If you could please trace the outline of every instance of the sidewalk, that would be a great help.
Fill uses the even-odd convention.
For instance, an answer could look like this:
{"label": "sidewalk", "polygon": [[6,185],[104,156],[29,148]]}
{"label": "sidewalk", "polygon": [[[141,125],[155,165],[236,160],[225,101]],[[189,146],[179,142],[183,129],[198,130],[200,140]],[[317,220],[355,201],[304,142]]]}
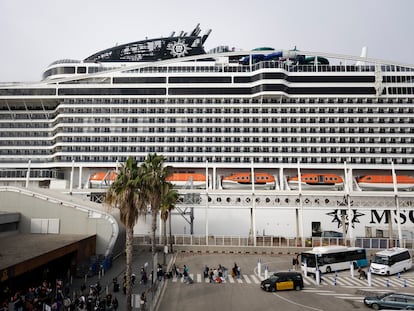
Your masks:
{"label": "sidewalk", "polygon": [[[145,290],[147,298],[147,310],[150,310],[149,305],[150,307],[153,303],[154,294],[155,290],[151,290],[151,278],[150,274],[153,270],[152,263],[152,258],[150,246],[146,247],[142,247],[137,250],[134,250],[133,255],[132,271],[136,276],[135,284],[132,290],[132,303],[133,309],[139,309],[140,296]],[[119,305],[117,309],[121,311],[126,310],[126,297],[123,292],[123,278],[125,270],[125,255],[123,254],[113,260],[112,267],[105,272],[103,276],[96,275],[86,278],[86,289],[84,293],[88,292],[91,285],[95,285],[99,281],[102,289],[100,295],[101,298],[105,298],[107,294],[111,294],[112,296],[117,298]],[[85,278],[75,278],[72,280],[71,289],[72,293],[80,293],[81,287],[85,282]],[[156,253],[156,259],[163,267],[163,271],[167,271],[167,266],[175,254],[167,254],[166,259],[166,264],[163,265],[163,258],[164,254],[161,252]],[[145,263],[148,263],[147,271],[148,275],[148,280],[147,285],[140,284],[141,275],[140,272]],[[113,292],[113,278],[117,279],[119,286],[119,292]],[[160,282],[156,282],[156,270],[155,268],[154,281],[155,286],[160,286]]]}

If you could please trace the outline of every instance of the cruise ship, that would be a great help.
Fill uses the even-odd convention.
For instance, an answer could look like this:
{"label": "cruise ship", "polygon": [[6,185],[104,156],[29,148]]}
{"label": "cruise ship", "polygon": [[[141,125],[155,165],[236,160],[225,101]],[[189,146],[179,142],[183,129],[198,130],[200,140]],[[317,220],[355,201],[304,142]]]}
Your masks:
{"label": "cruise ship", "polygon": [[[203,202],[210,207],[240,203],[249,194],[262,195],[262,200],[247,201],[270,208],[281,206],[306,207],[308,195],[315,196],[318,190],[324,204],[319,204],[312,196],[310,206],[325,205],[330,208],[349,208],[349,195],[354,196],[352,207],[376,208],[380,210],[395,206],[395,194],[402,200],[400,204],[409,208],[414,201],[414,65],[369,58],[365,55],[355,56],[272,47],[260,47],[247,51],[232,47],[220,46],[207,51],[204,45],[212,31],[202,32],[198,24],[191,32],[172,33],[168,36],[122,44],[100,51],[81,60],[64,59],[52,63],[45,70],[41,81],[33,83],[0,83],[0,186],[35,187],[77,191],[107,187],[118,166],[131,156],[142,162],[149,153],[163,154],[176,173],[182,176],[205,175],[204,190],[209,196]],[[250,175],[267,173],[274,179],[271,186],[263,189]],[[221,183],[239,174],[248,176],[245,181],[234,180],[230,190]],[[180,180],[181,191],[192,188],[191,180]],[[367,201],[386,198],[384,205]],[[105,176],[106,180],[96,180],[96,176]],[[364,180],[364,185],[360,187],[357,180]]]}

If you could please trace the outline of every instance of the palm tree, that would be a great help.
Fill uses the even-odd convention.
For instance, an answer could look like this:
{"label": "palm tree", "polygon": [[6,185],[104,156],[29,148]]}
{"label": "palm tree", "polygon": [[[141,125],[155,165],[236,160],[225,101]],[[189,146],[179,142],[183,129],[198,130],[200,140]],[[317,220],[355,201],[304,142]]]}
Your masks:
{"label": "palm tree", "polygon": [[124,165],[122,165],[120,172],[117,176],[116,180],[113,182],[107,191],[105,201],[112,207],[118,208],[120,211],[120,219],[126,228],[126,293],[127,309],[128,311],[132,310],[131,298],[132,296],[132,290],[130,284],[130,277],[132,273],[132,261],[133,239],[133,229],[138,219],[138,215],[145,212],[146,208],[144,194],[141,190],[141,173],[136,161],[133,158],[129,157]]}
{"label": "palm tree", "polygon": [[152,222],[151,228],[152,232],[152,248],[153,268],[155,263],[154,264],[156,249],[155,237],[157,226],[157,216],[160,210],[161,203],[162,201],[163,189],[166,182],[166,178],[168,175],[171,167],[165,167],[165,156],[154,154],[148,154],[145,160],[141,165],[143,176],[143,186],[142,191],[144,191],[145,195],[148,200],[149,206],[151,210]]}
{"label": "palm tree", "polygon": [[[166,225],[167,219],[169,219],[170,229],[169,227],[170,237],[170,241],[171,245],[172,245],[171,236],[171,210],[174,209],[178,199],[178,192],[174,189],[172,183],[166,182],[163,187],[162,191],[161,214],[161,218],[163,221],[163,232],[164,236],[163,240],[164,244],[164,250],[166,249],[167,245],[167,240]],[[163,264],[167,263],[166,262],[166,252],[164,252]],[[171,246],[171,252],[172,248]]]}

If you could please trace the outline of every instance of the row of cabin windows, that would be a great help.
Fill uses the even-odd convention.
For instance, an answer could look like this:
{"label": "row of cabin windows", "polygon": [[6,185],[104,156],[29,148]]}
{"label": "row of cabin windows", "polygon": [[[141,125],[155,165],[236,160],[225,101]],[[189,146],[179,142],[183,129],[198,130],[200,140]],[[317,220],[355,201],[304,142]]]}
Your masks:
{"label": "row of cabin windows", "polygon": [[[255,163],[298,163],[299,160],[302,163],[311,163],[315,164],[320,163],[343,163],[345,162],[355,164],[414,164],[414,158],[382,158],[384,159],[376,158],[346,158],[304,157],[300,158],[296,157],[292,158],[286,157],[233,157],[193,156],[184,157],[175,156],[167,156],[166,161],[170,163],[204,163],[207,161],[210,163],[251,163],[252,161]],[[55,162],[56,164],[60,161],[66,162],[70,162],[73,160],[76,162],[110,162],[114,163],[117,161],[122,162],[126,162],[127,156],[77,156],[62,156],[56,157]],[[136,158],[139,163],[145,161],[145,155],[138,155]]]}
{"label": "row of cabin windows", "polygon": [[222,152],[229,153],[238,153],[242,152],[247,153],[266,153],[270,152],[275,153],[281,153],[326,154],[386,154],[414,154],[414,148],[401,148],[379,147],[374,148],[358,147],[298,147],[293,146],[289,147],[262,147],[222,146],[208,147],[194,146],[184,147],[180,146],[176,147],[172,146],[167,147],[161,146],[74,146],[64,146],[62,147],[57,147],[52,150],[35,148],[36,149],[17,149],[9,148],[6,150],[0,150],[0,154],[7,155],[42,154],[51,154],[54,152],[109,152],[113,153],[120,152],[161,152],[184,153],[218,153]]}
{"label": "row of cabin windows", "polygon": [[245,98],[178,98],[174,99],[154,98],[146,98],[135,99],[130,98],[124,99],[113,98],[99,99],[84,98],[78,99],[71,98],[62,100],[64,104],[91,104],[95,105],[110,104],[156,104],[160,105],[189,104],[236,104],[240,103],[245,104],[265,104],[269,103],[274,104],[299,104],[331,104],[335,103],[360,104],[364,103],[371,104],[386,104],[409,103],[413,103],[413,98],[340,98],[336,97],[324,98],[315,98],[275,97],[260,98],[262,99],[252,98],[253,99]]}
{"label": "row of cabin windows", "polygon": [[[245,113],[254,114],[266,114],[270,113],[275,114],[295,114],[299,113],[310,114],[323,114],[327,113],[334,114],[340,113],[355,114],[366,114],[405,113],[414,113],[414,107],[369,107],[365,106],[363,107],[264,107],[260,108],[254,107],[246,107],[242,108],[236,107],[182,107],[178,108],[174,107],[167,108],[161,107],[132,107],[128,108],[114,107],[94,107],[72,108],[66,107],[60,112],[65,113],[91,113],[95,114],[108,113],[114,114],[118,113],[139,114],[172,114],[176,113],[183,114],[185,113],[190,114],[229,114],[241,114]],[[23,106],[19,109],[22,114],[27,114],[27,110]],[[43,114],[41,111],[31,112],[32,113]],[[15,109],[14,113],[19,112]]]}

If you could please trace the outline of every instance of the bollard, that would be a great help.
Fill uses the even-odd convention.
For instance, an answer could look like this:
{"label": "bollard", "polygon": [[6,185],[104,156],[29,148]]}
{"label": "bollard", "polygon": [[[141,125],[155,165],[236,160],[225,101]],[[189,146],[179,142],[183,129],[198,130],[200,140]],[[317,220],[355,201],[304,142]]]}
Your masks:
{"label": "bollard", "polygon": [[334,281],[334,286],[338,285],[337,284],[337,278],[335,276]]}
{"label": "bollard", "polygon": [[316,281],[316,285],[319,286],[320,284],[320,271],[318,270],[316,270],[315,275]]}
{"label": "bollard", "polygon": [[351,278],[354,278],[354,265],[352,261],[350,263],[350,274]]}
{"label": "bollard", "polygon": [[407,283],[405,278],[404,280],[404,288],[408,287],[407,286]]}
{"label": "bollard", "polygon": [[398,279],[400,279],[401,275],[399,271],[398,274]]}
{"label": "bollard", "polygon": [[389,285],[389,279],[386,279],[386,286],[388,289]]}
{"label": "bollard", "polygon": [[265,266],[265,274],[264,278],[267,279],[268,277],[268,266]]}
{"label": "bollard", "polygon": [[371,271],[372,270],[368,269],[367,276],[368,286],[370,287],[372,286]]}
{"label": "bollard", "polygon": [[261,260],[259,257],[258,262],[258,274],[260,278],[261,275]]}

